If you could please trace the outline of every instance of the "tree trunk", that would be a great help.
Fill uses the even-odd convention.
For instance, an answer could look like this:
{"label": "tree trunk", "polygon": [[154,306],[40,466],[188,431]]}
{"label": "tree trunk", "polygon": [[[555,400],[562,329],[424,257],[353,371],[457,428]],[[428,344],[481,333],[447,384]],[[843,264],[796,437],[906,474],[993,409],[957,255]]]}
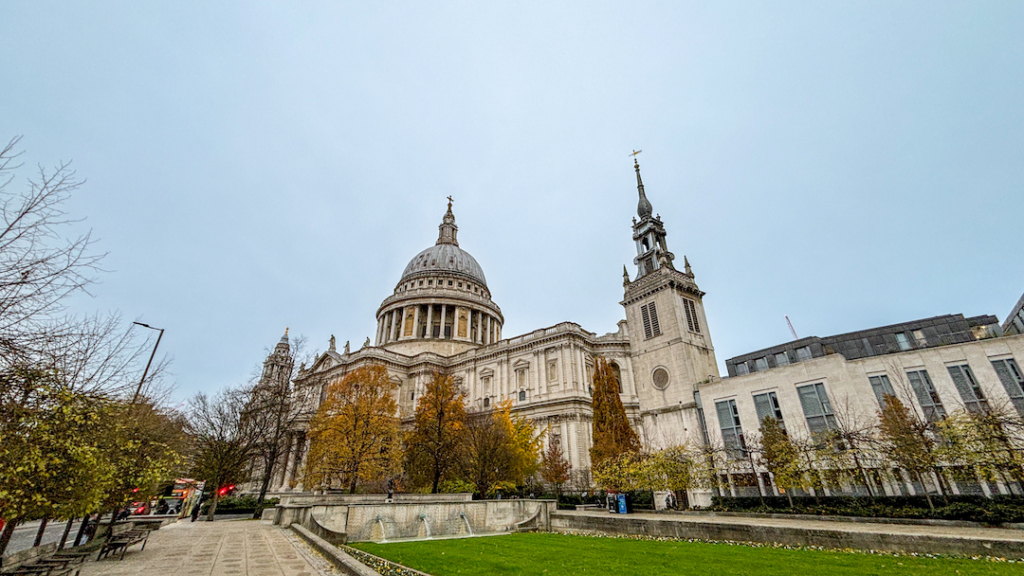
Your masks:
{"label": "tree trunk", "polygon": [[257,503],[262,503],[269,489],[276,460],[279,456],[277,448],[275,447],[268,456],[265,466],[259,494],[257,499]]}
{"label": "tree trunk", "polygon": [[791,489],[786,489],[785,493],[787,497],[790,509],[794,509],[794,505],[791,493]]}
{"label": "tree trunk", "polygon": [[45,531],[48,524],[48,518],[43,518],[40,523],[40,526],[35,537],[33,544],[33,548],[40,546]]}
{"label": "tree trunk", "polygon": [[926,486],[923,480],[923,478],[920,472],[915,472],[918,480],[922,487],[925,496],[931,510],[935,511],[935,507],[929,494]]}
{"label": "tree trunk", "polygon": [[861,464],[857,455],[854,450],[853,457],[855,464],[860,472],[870,496],[873,502],[875,499],[875,494],[868,474]]}
{"label": "tree trunk", "polygon": [[15,529],[19,522],[18,520],[14,519],[12,520],[8,520],[4,527],[3,531],[0,534],[0,556],[4,553],[7,547]]}
{"label": "tree trunk", "polygon": [[947,490],[947,486],[944,484],[945,480],[943,475],[939,467],[935,467],[933,471],[940,494],[942,497],[945,505],[949,506],[949,501],[947,496],[947,492],[951,492],[951,490]]}
{"label": "tree trunk", "polygon": [[68,520],[60,541],[58,545],[58,550],[63,550],[75,519],[73,517]]}
{"label": "tree trunk", "polygon": [[76,547],[80,545],[83,536],[89,523],[91,516],[90,514],[86,514],[82,519],[79,529],[77,533],[74,541],[72,547]]}
{"label": "tree trunk", "polygon": [[220,494],[220,488],[215,488],[211,502],[208,511],[206,521],[210,522],[214,521],[214,517],[217,505],[219,500]]}

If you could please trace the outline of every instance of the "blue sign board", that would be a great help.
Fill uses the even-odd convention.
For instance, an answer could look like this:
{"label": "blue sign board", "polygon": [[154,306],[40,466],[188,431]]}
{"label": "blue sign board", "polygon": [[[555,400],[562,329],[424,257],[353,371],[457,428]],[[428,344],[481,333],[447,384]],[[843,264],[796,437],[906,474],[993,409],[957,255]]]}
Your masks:
{"label": "blue sign board", "polygon": [[621,514],[627,514],[626,499],[626,495],[621,493],[617,495],[618,505],[618,512]]}

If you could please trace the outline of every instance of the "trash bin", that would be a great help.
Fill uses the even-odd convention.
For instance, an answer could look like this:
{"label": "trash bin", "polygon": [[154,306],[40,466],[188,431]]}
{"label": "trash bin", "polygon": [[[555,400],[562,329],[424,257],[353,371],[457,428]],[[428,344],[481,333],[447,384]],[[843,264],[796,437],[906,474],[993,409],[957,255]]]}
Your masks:
{"label": "trash bin", "polygon": [[606,496],[606,507],[609,513],[618,513],[618,503],[617,494],[612,493],[608,493]]}
{"label": "trash bin", "polygon": [[628,494],[621,493],[617,495],[617,513],[622,514],[632,513],[632,504],[631,499]]}

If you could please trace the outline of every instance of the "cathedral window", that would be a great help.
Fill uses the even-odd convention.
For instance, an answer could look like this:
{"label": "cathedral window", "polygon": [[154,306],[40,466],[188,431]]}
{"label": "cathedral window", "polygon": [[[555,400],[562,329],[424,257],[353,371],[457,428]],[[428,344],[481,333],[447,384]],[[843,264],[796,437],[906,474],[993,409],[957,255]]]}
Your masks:
{"label": "cathedral window", "polygon": [[555,381],[557,378],[557,361],[553,360],[548,362],[547,366],[548,378],[549,381]]}
{"label": "cathedral window", "polygon": [[623,393],[622,380],[621,370],[617,363],[613,362],[610,365],[612,369],[619,394]]}
{"label": "cathedral window", "polygon": [[520,390],[519,393],[519,401],[526,401],[526,391],[524,390]]}
{"label": "cathedral window", "polygon": [[433,284],[433,280],[428,280],[427,282],[429,287],[430,286]]}
{"label": "cathedral window", "polygon": [[641,306],[641,312],[644,328],[644,332],[647,339],[659,336],[661,333],[655,303],[651,301],[651,303]]}
{"label": "cathedral window", "polygon": [[683,305],[686,316],[688,328],[691,332],[700,333],[700,326],[694,302],[691,300],[683,298]]}
{"label": "cathedral window", "polygon": [[453,286],[453,281],[451,280],[448,281],[448,286]]}
{"label": "cathedral window", "polygon": [[488,408],[490,405],[490,398],[488,397],[484,397],[483,400],[483,406],[484,408]]}

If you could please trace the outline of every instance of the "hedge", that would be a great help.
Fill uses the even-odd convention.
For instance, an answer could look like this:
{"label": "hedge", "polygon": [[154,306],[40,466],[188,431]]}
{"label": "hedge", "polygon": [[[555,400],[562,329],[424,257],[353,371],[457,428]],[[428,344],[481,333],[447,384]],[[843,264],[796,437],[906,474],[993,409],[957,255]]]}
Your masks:
{"label": "hedge", "polygon": [[842,496],[820,497],[817,501],[812,497],[793,497],[793,508],[785,496],[755,497],[714,497],[710,509],[717,511],[731,511],[867,517],[888,518],[961,520],[992,524],[1024,522],[1024,496],[1012,496],[1002,495],[989,498],[973,495],[950,495],[944,498],[938,495],[932,495],[935,510],[930,509],[925,496],[874,497],[860,496]]}

